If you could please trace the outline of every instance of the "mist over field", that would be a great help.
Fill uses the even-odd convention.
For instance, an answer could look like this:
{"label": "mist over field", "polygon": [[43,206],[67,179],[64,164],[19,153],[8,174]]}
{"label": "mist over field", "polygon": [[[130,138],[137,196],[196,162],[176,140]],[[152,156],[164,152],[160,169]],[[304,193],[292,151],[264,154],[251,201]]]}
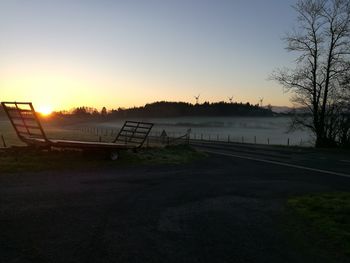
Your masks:
{"label": "mist over field", "polygon": [[[310,146],[313,141],[312,136],[306,131],[289,131],[290,117],[179,117],[175,118],[151,118],[135,119],[133,120],[151,122],[155,124],[150,135],[159,136],[164,129],[169,137],[178,137],[185,134],[190,128],[190,139],[214,140],[238,142],[250,143],[283,145],[287,145],[289,139],[290,145]],[[100,134],[106,134],[111,137],[111,131],[120,129],[125,120],[120,118],[120,120],[101,122],[86,122],[75,125],[68,125],[64,128],[73,130],[83,128],[96,129],[100,129]]]}
{"label": "mist over field", "polygon": [[[281,145],[287,145],[288,137],[291,145],[311,146],[313,140],[311,135],[306,131],[297,131],[289,132],[290,117],[180,117],[176,118],[163,118],[141,119],[144,121],[156,123],[150,135],[159,136],[164,129],[169,137],[178,137],[185,134],[191,128],[191,139],[216,140],[238,142],[251,143]],[[112,138],[123,125],[124,120],[120,120],[101,122],[83,122],[61,126],[48,123],[43,124],[49,136],[70,139],[81,139],[98,140],[100,135],[106,135],[105,141]],[[7,119],[0,119],[0,134],[3,134],[8,144],[21,144],[17,138],[15,132]],[[81,128],[99,129],[99,133],[87,135],[81,132]]]}

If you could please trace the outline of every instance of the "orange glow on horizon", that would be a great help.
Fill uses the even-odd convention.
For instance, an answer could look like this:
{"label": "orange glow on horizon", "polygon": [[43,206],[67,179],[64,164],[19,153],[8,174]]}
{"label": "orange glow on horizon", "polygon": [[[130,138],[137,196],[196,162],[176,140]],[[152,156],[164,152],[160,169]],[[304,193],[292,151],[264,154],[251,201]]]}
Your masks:
{"label": "orange glow on horizon", "polygon": [[[42,111],[44,115],[50,115],[50,111],[69,110],[76,107],[86,106],[96,108],[100,111],[104,107],[111,109],[136,107],[158,101],[180,101],[195,103],[193,94],[201,93],[200,103],[206,102],[227,101],[228,96],[234,96],[233,101],[254,104],[259,103],[260,94],[271,94],[265,97],[264,104],[292,106],[289,101],[289,97],[284,94],[279,86],[268,83],[246,83],[242,80],[234,84],[224,81],[216,84],[215,80],[196,78],[192,79],[170,78],[148,75],[144,71],[130,73],[128,70],[118,69],[119,74],[112,73],[104,68],[91,67],[81,63],[72,64],[53,58],[49,61],[44,58],[40,59],[31,57],[21,63],[14,61],[3,69],[0,66],[0,81],[1,99],[9,101],[31,101],[38,112]],[[50,105],[50,110],[38,108],[42,105]],[[57,61],[56,65],[51,61]],[[33,64],[33,61],[40,61]]]}

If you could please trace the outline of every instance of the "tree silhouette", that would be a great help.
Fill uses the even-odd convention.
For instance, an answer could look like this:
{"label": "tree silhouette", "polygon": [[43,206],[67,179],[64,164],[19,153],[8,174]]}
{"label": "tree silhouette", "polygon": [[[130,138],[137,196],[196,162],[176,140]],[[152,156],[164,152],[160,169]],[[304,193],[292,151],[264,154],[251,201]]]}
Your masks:
{"label": "tree silhouette", "polygon": [[292,101],[308,110],[312,117],[297,115],[293,122],[295,128],[305,127],[311,130],[315,134],[316,140],[316,147],[328,146],[335,145],[339,138],[340,132],[339,127],[343,121],[344,112],[349,102],[344,103],[343,94],[350,88],[342,82],[349,75],[350,67],[350,4],[349,0],[299,0],[294,7],[298,15],[298,27],[285,37],[285,41],[287,45],[287,50],[299,53],[295,69],[291,69],[279,70],[273,74],[273,78],[279,82],[284,88],[284,89],[293,93]]}
{"label": "tree silhouette", "polygon": [[104,116],[108,115],[107,114],[107,111],[106,107],[103,107],[101,111],[101,115]]}

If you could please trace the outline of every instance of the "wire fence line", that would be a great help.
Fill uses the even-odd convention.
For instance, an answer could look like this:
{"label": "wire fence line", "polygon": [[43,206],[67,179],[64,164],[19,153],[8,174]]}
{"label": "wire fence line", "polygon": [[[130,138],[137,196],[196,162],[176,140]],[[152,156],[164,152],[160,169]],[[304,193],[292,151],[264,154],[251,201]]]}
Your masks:
{"label": "wire fence line", "polygon": [[[194,132],[188,132],[191,130],[175,131],[160,128],[156,128],[151,131],[148,138],[145,143],[145,145],[156,144],[167,144],[178,143],[199,142],[201,141],[206,142],[235,143],[272,145],[295,146],[311,146],[312,144],[308,141],[302,138],[298,139],[286,137],[282,139],[276,140],[276,138],[256,135],[251,136],[245,135],[240,136],[232,134],[225,134],[202,132],[204,133]],[[54,130],[50,132],[52,136],[64,139],[75,139],[96,141],[109,142],[116,138],[120,130],[119,128],[102,127],[86,126],[79,127],[73,127],[62,129],[58,131]],[[12,146],[14,143],[18,144],[19,139],[15,140],[16,134],[0,133],[0,148],[4,148]],[[189,135],[184,139],[184,135]]]}
{"label": "wire fence line", "polygon": [[[281,143],[281,139],[277,140],[272,137],[264,137],[256,135],[252,136],[244,135],[240,136],[229,134],[225,135],[216,133],[205,133],[189,132],[187,140],[192,141],[223,142],[232,143],[239,143],[256,144],[273,145],[296,146],[309,146],[311,143],[302,138],[298,140],[287,137],[285,137]],[[80,132],[96,136],[97,139],[101,141],[107,140],[118,135],[120,129],[114,128],[88,127],[79,128]],[[180,131],[168,131],[164,129],[155,129],[150,132],[149,137],[156,141],[158,137],[161,141],[168,141],[170,142],[177,138],[183,137],[186,133],[186,131],[178,132]]]}

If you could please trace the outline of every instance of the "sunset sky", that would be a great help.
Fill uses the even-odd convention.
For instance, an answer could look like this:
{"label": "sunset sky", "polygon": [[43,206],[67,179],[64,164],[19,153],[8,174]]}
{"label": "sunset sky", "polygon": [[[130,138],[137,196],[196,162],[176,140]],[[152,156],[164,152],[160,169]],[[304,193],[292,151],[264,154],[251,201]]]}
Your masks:
{"label": "sunset sky", "polygon": [[88,106],[113,108],[122,107],[139,106],[149,102],[162,100],[195,102],[194,95],[201,94],[200,102],[228,100],[227,97],[234,96],[234,101],[257,103],[260,97],[264,97],[264,104],[281,105],[289,105],[289,94],[284,94],[281,87],[276,83],[267,79],[275,68],[290,65],[293,61],[293,56],[285,51],[281,37],[295,24],[295,14],[291,6],[296,1],[286,0],[148,0],[109,1],[45,0],[40,1],[28,0],[0,0],[0,101],[8,100],[29,101],[40,107],[51,107],[56,110],[69,109],[75,106]]}

